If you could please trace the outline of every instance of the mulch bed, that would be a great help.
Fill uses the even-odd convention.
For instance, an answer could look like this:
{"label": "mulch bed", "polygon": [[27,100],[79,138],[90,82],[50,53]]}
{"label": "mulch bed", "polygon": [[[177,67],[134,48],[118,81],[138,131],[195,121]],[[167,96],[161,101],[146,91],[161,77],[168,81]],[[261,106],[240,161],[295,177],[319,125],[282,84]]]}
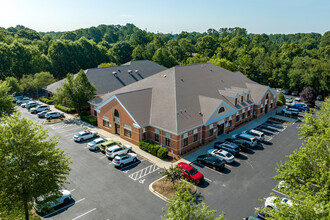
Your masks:
{"label": "mulch bed", "polygon": [[[173,184],[169,181],[165,181],[165,178],[162,178],[157,181],[153,183],[152,188],[157,192],[163,196],[169,199],[171,196],[175,195],[176,191],[177,190],[173,187]],[[192,185],[191,190],[193,193],[196,192],[197,189],[196,186]],[[174,185],[179,185],[179,182],[176,182]],[[185,180],[181,180],[179,181],[183,181]],[[189,182],[184,181],[187,183]]]}
{"label": "mulch bed", "polygon": [[68,120],[65,118],[63,119],[52,119],[48,121],[46,118],[46,120],[41,123],[43,124],[53,124],[66,121]]}

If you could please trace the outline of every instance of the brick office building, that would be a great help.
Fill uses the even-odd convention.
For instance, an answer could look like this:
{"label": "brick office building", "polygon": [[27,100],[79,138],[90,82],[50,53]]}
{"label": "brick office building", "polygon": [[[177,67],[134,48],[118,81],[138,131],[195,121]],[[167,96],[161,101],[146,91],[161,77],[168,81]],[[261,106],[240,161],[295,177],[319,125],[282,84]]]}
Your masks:
{"label": "brick office building", "polygon": [[112,133],[120,135],[124,139],[136,144],[141,140],[152,140],[177,154],[184,153],[192,148],[215,139],[219,135],[233,130],[243,123],[259,117],[272,110],[276,107],[276,95],[270,87],[261,85],[249,79],[239,72],[232,72],[212,64],[207,63],[184,66],[178,66],[163,71],[138,82],[134,83],[90,101],[91,107],[98,122],[99,127]]}

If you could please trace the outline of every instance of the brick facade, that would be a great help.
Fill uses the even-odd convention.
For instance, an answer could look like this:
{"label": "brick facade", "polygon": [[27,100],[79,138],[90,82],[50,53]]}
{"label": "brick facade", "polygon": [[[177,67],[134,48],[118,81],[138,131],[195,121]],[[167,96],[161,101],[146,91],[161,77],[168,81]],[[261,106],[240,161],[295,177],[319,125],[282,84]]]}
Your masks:
{"label": "brick facade", "polygon": [[[209,143],[217,138],[219,129],[223,128],[222,133],[227,133],[231,132],[243,124],[264,115],[267,107],[268,113],[276,108],[276,98],[271,91],[267,91],[261,101],[260,105],[254,104],[239,110],[235,113],[219,121],[210,124],[197,127],[178,135],[173,134],[165,131],[160,128],[156,128],[151,126],[147,126],[143,128],[138,128],[134,127],[134,121],[119,102],[115,99],[114,99],[101,108],[99,113],[95,116],[94,106],[91,104],[91,115],[97,118],[98,126],[99,127],[114,134],[118,134],[122,138],[138,146],[139,140],[151,140],[158,144],[165,146],[171,151],[176,154],[184,154],[201,145]],[[121,127],[116,130],[116,126],[115,111],[118,111],[119,115],[119,121],[117,118],[117,124]],[[125,135],[125,130],[130,129],[131,138]],[[109,121],[109,127],[105,121]],[[235,120],[238,116],[238,121]]]}

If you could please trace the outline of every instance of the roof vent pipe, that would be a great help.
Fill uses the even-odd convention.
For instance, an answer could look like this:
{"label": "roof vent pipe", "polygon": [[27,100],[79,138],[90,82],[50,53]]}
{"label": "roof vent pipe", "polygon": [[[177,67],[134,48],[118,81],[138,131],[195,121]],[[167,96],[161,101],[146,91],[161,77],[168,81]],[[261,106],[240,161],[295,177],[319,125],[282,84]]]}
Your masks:
{"label": "roof vent pipe", "polygon": [[116,73],[115,71],[111,73],[115,76],[117,75],[117,72]]}
{"label": "roof vent pipe", "polygon": [[139,71],[140,70],[135,70],[135,73],[138,73]]}
{"label": "roof vent pipe", "polygon": [[132,70],[128,70],[128,73],[131,74],[132,74]]}

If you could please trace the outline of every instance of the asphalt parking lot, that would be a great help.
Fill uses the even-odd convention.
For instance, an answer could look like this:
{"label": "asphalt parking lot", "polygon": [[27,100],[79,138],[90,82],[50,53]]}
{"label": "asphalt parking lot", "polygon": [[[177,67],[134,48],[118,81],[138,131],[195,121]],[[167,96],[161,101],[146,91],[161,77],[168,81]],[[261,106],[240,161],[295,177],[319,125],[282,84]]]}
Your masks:
{"label": "asphalt parking lot", "polygon": [[[111,162],[104,154],[98,151],[92,152],[87,148],[87,144],[90,140],[80,143],[73,142],[73,135],[85,129],[74,122],[62,122],[43,126],[48,129],[50,136],[60,136],[58,147],[65,151],[72,160],[71,169],[66,188],[71,191],[73,200],[66,206],[61,205],[56,208],[54,212],[42,216],[47,219],[111,219],[158,219],[163,214],[162,208],[166,206],[165,202],[152,194],[148,188],[150,183],[161,177],[160,168],[144,159],[138,157],[138,161],[120,169],[115,168]],[[31,114],[25,109],[18,107],[23,116],[32,120],[41,122],[45,119],[38,119],[36,115]]]}
{"label": "asphalt parking lot", "polygon": [[[50,213],[42,217],[49,219],[159,219],[162,214],[162,207],[166,206],[165,202],[151,193],[148,188],[149,184],[161,177],[160,168],[144,159],[139,157],[137,162],[120,169],[114,167],[102,152],[90,152],[86,145],[91,140],[76,144],[72,139],[74,134],[85,129],[74,121],[43,125],[48,130],[50,135],[56,135],[61,137],[58,146],[72,158],[71,171],[68,178],[69,184],[65,187],[72,192],[73,199],[69,205],[57,207],[54,213]],[[226,219],[239,219],[254,214],[254,208],[264,204],[258,200],[268,196],[279,182],[271,179],[276,173],[275,169],[276,163],[287,160],[285,156],[290,154],[301,145],[302,141],[298,139],[297,126],[300,122],[290,124],[269,120],[255,128],[265,133],[265,142],[240,154],[234,164],[226,164],[225,170],[218,172],[195,162],[196,156],[194,153],[185,158],[205,176],[205,182],[198,189],[199,201],[203,201],[212,209],[218,210],[218,215],[222,211],[226,211]],[[40,122],[45,119],[38,119],[36,115],[32,115],[25,109],[18,108],[24,117]],[[207,147],[202,149],[207,151]]]}

